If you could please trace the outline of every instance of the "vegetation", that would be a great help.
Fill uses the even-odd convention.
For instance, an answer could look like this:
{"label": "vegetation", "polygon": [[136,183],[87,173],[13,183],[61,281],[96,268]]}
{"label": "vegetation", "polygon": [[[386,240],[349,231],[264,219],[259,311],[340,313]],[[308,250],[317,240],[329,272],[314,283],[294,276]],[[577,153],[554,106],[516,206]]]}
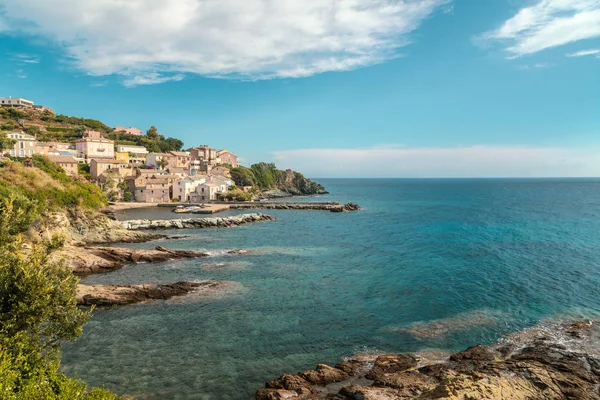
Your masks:
{"label": "vegetation", "polygon": [[253,197],[253,193],[249,192],[245,192],[242,190],[232,185],[227,193],[221,193],[217,195],[220,201],[236,201],[238,202],[251,201]]}
{"label": "vegetation", "polygon": [[237,186],[252,186],[261,190],[265,190],[278,189],[293,194],[311,194],[326,193],[324,187],[307,179],[300,173],[289,170],[285,171],[277,169],[276,164],[260,162],[261,163],[254,164],[249,168],[241,166],[234,168],[230,168],[231,177]]}
{"label": "vegetation", "polygon": [[106,137],[115,141],[115,144],[122,144],[144,146],[148,151],[157,153],[160,152],[179,151],[183,148],[183,143],[181,140],[170,137],[166,138],[162,135],[158,134],[157,130],[153,125],[147,132],[145,136],[138,136],[120,132],[110,132]]}
{"label": "vegetation", "polygon": [[13,147],[16,142],[14,139],[9,139],[5,133],[0,132],[0,151],[6,150],[11,148],[12,147]]}
{"label": "vegetation", "polygon": [[82,311],[77,306],[75,298],[77,279],[62,263],[49,262],[49,255],[63,246],[64,238],[55,237],[40,245],[33,246],[26,254],[21,250],[23,243],[22,235],[16,234],[12,226],[26,226],[30,220],[26,210],[18,207],[14,198],[10,197],[0,201],[0,310],[0,398],[9,400],[28,399],[83,399],[96,400],[119,399],[116,395],[102,389],[89,389],[82,381],[71,379],[59,372],[61,342],[74,341],[82,332],[82,328],[91,313]]}
{"label": "vegetation", "polygon": [[93,130],[103,133],[105,137],[115,141],[115,144],[124,144],[144,146],[151,152],[159,152],[180,151],[184,145],[181,140],[159,134],[157,128],[153,126],[147,131],[145,136],[132,135],[122,132],[114,132],[112,128],[100,121],[94,119],[73,117],[61,114],[55,116],[47,110],[43,112],[35,110],[21,110],[14,108],[0,108],[0,131],[8,131],[24,129],[26,133],[36,136],[38,140],[42,142],[57,141],[71,143],[82,137],[85,130]]}
{"label": "vegetation", "polygon": [[29,226],[41,218],[45,212],[66,209],[71,209],[75,207],[86,209],[99,209],[107,204],[107,199],[98,186],[68,176],[60,166],[39,155],[34,155],[32,159],[32,167],[27,167],[20,161],[7,161],[0,169],[0,200],[12,198],[15,206],[24,212],[23,218],[13,225],[13,234],[24,232]]}

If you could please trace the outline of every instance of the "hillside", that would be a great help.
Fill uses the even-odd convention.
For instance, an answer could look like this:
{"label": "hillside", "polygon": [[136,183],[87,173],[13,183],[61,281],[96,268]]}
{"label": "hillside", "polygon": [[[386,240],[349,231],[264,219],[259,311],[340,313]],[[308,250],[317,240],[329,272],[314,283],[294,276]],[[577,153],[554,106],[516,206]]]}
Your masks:
{"label": "hillside", "polygon": [[81,138],[86,130],[91,130],[102,132],[105,137],[115,141],[115,144],[128,144],[144,146],[151,152],[180,151],[184,143],[178,139],[161,135],[155,127],[151,127],[144,136],[139,136],[114,132],[112,128],[99,120],[68,116],[61,114],[55,115],[48,111],[33,109],[0,108],[0,132],[22,129],[27,133],[36,136],[39,141],[43,142],[56,141],[70,143],[74,143],[77,139]]}
{"label": "hillside", "polygon": [[326,194],[328,193],[323,186],[305,177],[300,173],[292,170],[280,170],[272,163],[266,163],[262,162],[253,165],[249,168],[242,166],[230,169],[233,181],[239,186],[252,186],[257,187],[264,192],[272,191],[276,190],[288,195],[305,195]]}
{"label": "hillside", "polygon": [[117,241],[131,242],[141,240],[144,234],[127,231],[100,212],[108,203],[106,196],[97,185],[88,183],[82,178],[75,179],[67,176],[61,168],[42,156],[33,155],[33,166],[26,166],[22,163],[8,160],[0,164],[0,205],[10,199],[16,208],[22,210],[23,216],[19,218],[19,222],[11,225],[10,231],[11,235],[24,234],[28,243],[36,243],[58,233],[64,238],[68,250],[70,246],[89,243],[101,243]]}

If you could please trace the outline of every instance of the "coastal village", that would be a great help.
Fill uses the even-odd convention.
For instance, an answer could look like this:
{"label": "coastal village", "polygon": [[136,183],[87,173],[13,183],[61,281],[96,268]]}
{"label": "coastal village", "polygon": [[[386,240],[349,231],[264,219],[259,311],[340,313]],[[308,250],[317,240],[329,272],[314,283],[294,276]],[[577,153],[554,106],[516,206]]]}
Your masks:
{"label": "coastal village", "polygon": [[[200,145],[184,151],[152,152],[143,146],[119,143],[106,137],[104,133],[88,129],[82,129],[81,136],[72,142],[41,141],[34,135],[27,133],[21,126],[16,129],[5,131],[7,138],[13,140],[13,146],[3,152],[5,156],[26,158],[41,154],[58,165],[70,176],[75,177],[83,173],[90,181],[99,185],[107,194],[111,201],[132,201],[144,203],[194,203],[199,204],[219,200],[235,186],[231,178],[230,169],[239,167],[239,159],[235,153],[227,149],[218,150],[207,145]],[[0,99],[0,107],[6,109],[28,109],[54,115],[54,110],[48,107],[40,106],[29,100],[21,98],[6,97]],[[134,127],[116,126],[113,132],[134,137],[142,136],[142,130]],[[242,191],[251,191],[251,186],[236,188]],[[45,127],[41,124],[37,129],[44,132]]]}

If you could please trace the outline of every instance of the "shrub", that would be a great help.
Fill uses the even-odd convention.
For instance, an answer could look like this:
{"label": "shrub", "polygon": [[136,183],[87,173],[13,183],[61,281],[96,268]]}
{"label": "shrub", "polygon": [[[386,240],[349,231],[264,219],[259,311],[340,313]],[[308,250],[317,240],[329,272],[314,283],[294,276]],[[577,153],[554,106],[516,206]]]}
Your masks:
{"label": "shrub", "polygon": [[26,214],[22,209],[16,208],[14,200],[9,198],[0,201],[0,311],[0,395],[1,399],[118,399],[115,395],[101,389],[88,390],[86,384],[78,380],[71,379],[59,372],[60,362],[59,354],[61,343],[65,341],[74,341],[81,333],[91,311],[82,311],[77,307],[75,296],[78,280],[63,263],[49,262],[48,256],[54,251],[62,247],[62,238],[56,237],[42,245],[36,245],[25,255],[21,250],[23,237],[10,231],[13,223],[23,224]]}

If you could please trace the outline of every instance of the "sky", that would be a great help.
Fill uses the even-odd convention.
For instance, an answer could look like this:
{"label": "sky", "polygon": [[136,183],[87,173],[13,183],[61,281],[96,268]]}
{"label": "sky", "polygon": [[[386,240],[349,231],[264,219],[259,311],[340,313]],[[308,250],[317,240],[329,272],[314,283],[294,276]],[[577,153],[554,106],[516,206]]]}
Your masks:
{"label": "sky", "polygon": [[292,168],[312,177],[524,177],[600,176],[600,0],[109,0],[0,0],[0,96],[23,97],[67,115],[98,119],[111,126],[157,127],[161,134],[182,139],[187,147],[205,144],[234,151],[246,166],[259,161],[275,162],[280,168]]}

